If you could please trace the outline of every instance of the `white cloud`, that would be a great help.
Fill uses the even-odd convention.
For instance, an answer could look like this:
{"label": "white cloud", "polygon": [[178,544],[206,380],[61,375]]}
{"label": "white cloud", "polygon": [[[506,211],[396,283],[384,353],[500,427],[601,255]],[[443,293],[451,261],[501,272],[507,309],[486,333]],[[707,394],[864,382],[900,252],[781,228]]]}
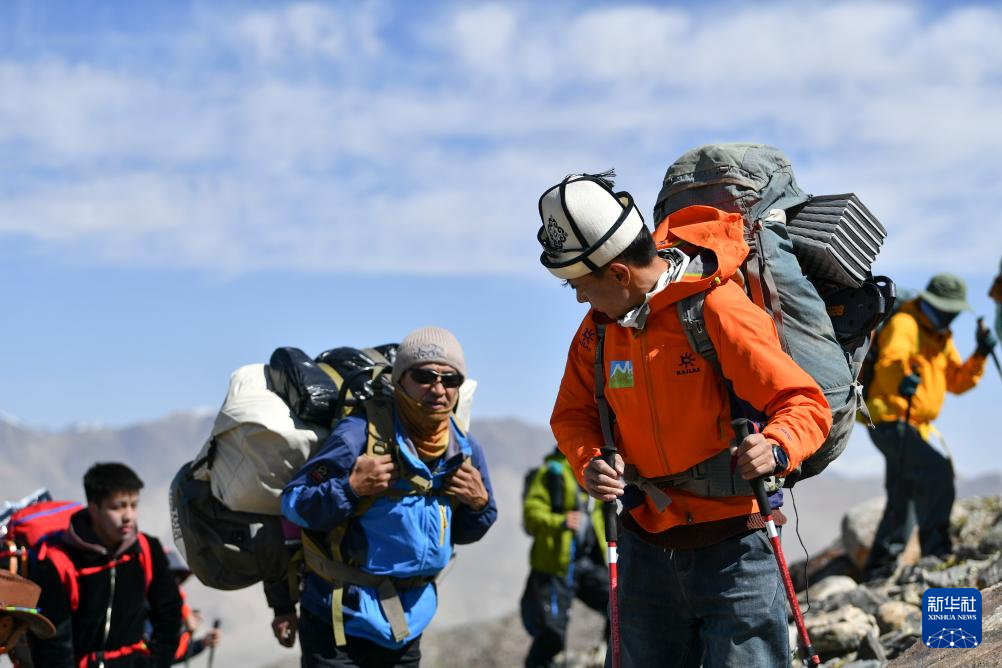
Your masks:
{"label": "white cloud", "polygon": [[277,9],[254,11],[237,18],[235,26],[229,34],[238,50],[248,46],[255,59],[266,64],[279,64],[314,58],[335,61],[348,59],[358,52],[372,57],[380,51],[381,44],[374,30],[373,15],[370,9],[336,11],[323,4],[299,3]]}
{"label": "white cloud", "polygon": [[[639,5],[580,8],[573,5],[437,5],[401,18],[392,4],[283,4],[253,11],[203,14],[161,62],[81,58],[50,51],[35,58],[0,56],[0,150],[18,158],[1,163],[0,233],[28,236],[44,247],[88,249],[93,261],[212,268],[233,272],[272,267],[383,271],[528,273],[534,271],[537,194],[567,172],[614,166],[648,211],[668,162],[694,143],[758,139],[781,146],[793,157],[801,183],[809,191],[855,190],[890,228],[892,236],[881,261],[885,270],[926,266],[933,258],[991,271],[1000,249],[968,238],[997,238],[991,213],[999,196],[995,162],[1002,138],[994,126],[1001,113],[1002,10],[960,7],[932,17],[914,5],[849,3],[732,7],[726,12]],[[961,219],[963,234],[943,234]]]}

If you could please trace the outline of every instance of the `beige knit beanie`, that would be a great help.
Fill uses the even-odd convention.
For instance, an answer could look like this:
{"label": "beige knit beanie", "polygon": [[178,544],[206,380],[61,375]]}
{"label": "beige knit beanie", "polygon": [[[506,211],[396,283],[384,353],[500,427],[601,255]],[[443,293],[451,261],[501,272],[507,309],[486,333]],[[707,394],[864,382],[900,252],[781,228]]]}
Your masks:
{"label": "beige knit beanie", "polygon": [[397,384],[404,372],[416,365],[427,363],[439,363],[449,365],[462,375],[466,375],[465,359],[462,348],[454,335],[444,328],[431,326],[414,330],[403,339],[397,350],[392,372],[393,383]]}

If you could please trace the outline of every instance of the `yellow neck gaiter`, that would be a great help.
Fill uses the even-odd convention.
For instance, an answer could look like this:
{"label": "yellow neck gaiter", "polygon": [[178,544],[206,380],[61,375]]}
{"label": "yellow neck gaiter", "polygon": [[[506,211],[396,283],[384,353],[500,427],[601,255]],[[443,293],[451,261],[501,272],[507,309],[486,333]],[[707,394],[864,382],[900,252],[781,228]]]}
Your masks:
{"label": "yellow neck gaiter", "polygon": [[401,420],[422,461],[428,462],[438,458],[444,453],[449,443],[450,429],[450,416],[453,408],[432,412],[425,410],[420,403],[408,395],[400,386],[396,386],[394,393]]}

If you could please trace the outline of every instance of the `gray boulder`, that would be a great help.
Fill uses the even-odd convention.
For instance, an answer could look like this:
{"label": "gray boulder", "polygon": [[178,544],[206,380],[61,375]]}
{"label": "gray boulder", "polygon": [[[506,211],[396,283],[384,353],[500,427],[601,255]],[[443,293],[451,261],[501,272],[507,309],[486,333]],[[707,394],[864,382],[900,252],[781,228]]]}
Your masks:
{"label": "gray boulder", "polygon": [[888,601],[880,606],[875,616],[882,635],[894,631],[902,631],[918,636],[921,632],[921,609],[917,606],[899,601]]}
{"label": "gray boulder", "polygon": [[989,496],[987,497],[973,497],[959,500],[955,503],[951,513],[951,536],[956,544],[979,546],[984,539],[994,540],[995,530],[1002,516],[1002,496]]}
{"label": "gray boulder", "polygon": [[985,589],[1002,582],[1002,556],[1000,556],[978,574],[976,584],[979,589]]}
{"label": "gray boulder", "polygon": [[1002,552],[1002,521],[997,521],[989,529],[978,545],[978,549],[985,554],[997,552]]}
{"label": "gray boulder", "polygon": [[812,614],[806,621],[807,630],[816,651],[826,657],[843,655],[856,650],[868,633],[879,633],[879,628],[874,617],[854,606],[846,606],[833,611]]}
{"label": "gray boulder", "polygon": [[813,603],[823,601],[831,597],[848,593],[856,590],[859,586],[853,578],[845,575],[835,575],[826,578],[814,584],[807,590],[806,594],[801,594],[798,598],[802,606],[809,600]]}
{"label": "gray boulder", "polygon": [[877,525],[883,512],[884,498],[873,498],[855,505],[847,512],[842,521],[841,532],[842,545],[845,550],[846,554],[857,568],[862,569],[871,548],[875,534]]}
{"label": "gray boulder", "polygon": [[922,571],[921,575],[922,579],[928,587],[939,588],[962,587],[975,587],[977,580],[978,574],[989,565],[989,561],[975,561],[971,560],[943,570]]}

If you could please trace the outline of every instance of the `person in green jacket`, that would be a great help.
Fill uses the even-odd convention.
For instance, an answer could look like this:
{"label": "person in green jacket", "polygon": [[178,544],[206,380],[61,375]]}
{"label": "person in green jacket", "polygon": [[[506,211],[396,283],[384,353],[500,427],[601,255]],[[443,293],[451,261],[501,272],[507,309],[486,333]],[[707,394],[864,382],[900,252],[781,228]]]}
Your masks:
{"label": "person in green jacket", "polygon": [[606,638],[608,634],[608,571],[604,555],[605,532],[601,507],[579,487],[564,455],[556,448],[528,478],[523,507],[523,527],[534,538],[530,556],[531,569],[521,601],[522,624],[534,639],[524,663],[527,668],[553,666],[553,658],[564,649],[569,609],[575,596],[593,609],[606,615]]}

